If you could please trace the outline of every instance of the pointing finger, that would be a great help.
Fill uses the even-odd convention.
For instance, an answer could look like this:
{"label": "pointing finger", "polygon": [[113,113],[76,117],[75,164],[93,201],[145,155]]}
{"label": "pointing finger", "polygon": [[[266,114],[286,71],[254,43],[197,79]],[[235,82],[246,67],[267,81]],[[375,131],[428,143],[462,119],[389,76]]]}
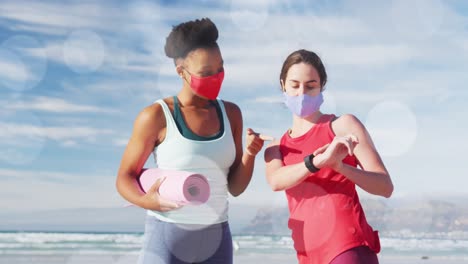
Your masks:
{"label": "pointing finger", "polygon": [[262,134],[258,134],[258,137],[264,141],[270,141],[274,140],[274,137]]}

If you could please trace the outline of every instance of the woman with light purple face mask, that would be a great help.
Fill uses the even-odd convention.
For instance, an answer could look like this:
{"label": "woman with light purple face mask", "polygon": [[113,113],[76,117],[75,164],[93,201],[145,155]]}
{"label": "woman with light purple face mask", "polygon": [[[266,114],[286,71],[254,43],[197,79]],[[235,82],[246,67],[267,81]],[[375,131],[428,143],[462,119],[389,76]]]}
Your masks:
{"label": "woman with light purple face mask", "polygon": [[378,263],[377,253],[381,250],[378,232],[373,230],[367,221],[356,191],[356,185],[368,193],[389,198],[394,190],[390,176],[381,159],[364,125],[354,116],[350,114],[339,116],[332,114],[324,114],[319,110],[324,100],[322,92],[328,79],[325,68],[320,58],[313,52],[305,50],[298,50],[289,55],[283,65],[280,76],[280,82],[284,98],[284,102],[292,114],[292,125],[281,138],[272,142],[265,151],[266,173],[267,180],[273,191],[285,191],[290,212],[288,226],[291,230],[299,264],[343,263],[350,264],[366,263],[371,264]]}

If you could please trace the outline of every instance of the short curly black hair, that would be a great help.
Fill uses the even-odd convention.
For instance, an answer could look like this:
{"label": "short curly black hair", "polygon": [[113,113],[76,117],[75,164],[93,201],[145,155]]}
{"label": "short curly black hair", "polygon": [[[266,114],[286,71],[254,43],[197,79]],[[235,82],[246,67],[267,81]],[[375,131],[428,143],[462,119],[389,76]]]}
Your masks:
{"label": "short curly black hair", "polygon": [[173,27],[172,30],[166,39],[165,50],[166,56],[175,60],[186,57],[188,53],[198,48],[211,48],[218,47],[217,43],[218,35],[218,30],[215,24],[208,18],[205,18],[192,21],[185,22]]}

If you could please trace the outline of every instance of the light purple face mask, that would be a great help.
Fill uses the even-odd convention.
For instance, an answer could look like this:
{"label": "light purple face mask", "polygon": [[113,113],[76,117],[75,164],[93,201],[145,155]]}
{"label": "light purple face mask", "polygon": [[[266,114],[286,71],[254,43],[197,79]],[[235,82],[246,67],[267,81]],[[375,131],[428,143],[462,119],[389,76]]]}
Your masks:
{"label": "light purple face mask", "polygon": [[300,95],[296,96],[292,96],[288,95],[284,92],[284,96],[285,98],[284,102],[293,114],[302,118],[310,115],[319,110],[321,105],[324,101],[322,93],[320,93],[316,96],[312,96],[305,94]]}

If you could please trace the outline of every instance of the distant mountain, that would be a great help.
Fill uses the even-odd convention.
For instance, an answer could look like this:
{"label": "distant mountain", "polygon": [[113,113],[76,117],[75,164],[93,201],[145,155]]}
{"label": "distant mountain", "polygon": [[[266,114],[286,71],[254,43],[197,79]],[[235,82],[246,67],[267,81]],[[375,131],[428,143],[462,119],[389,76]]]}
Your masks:
{"label": "distant mountain", "polygon": [[[438,200],[422,200],[417,201],[409,200],[397,207],[388,205],[384,199],[363,199],[361,202],[367,219],[373,228],[383,233],[401,232],[402,231],[413,233],[462,232],[468,232],[468,208],[461,204]],[[289,235],[290,231],[287,227],[289,215],[287,208],[260,208],[255,216],[245,228],[240,231],[244,234],[260,234]]]}
{"label": "distant mountain", "polygon": [[249,224],[244,227],[239,233],[244,234],[261,235],[265,234],[278,235],[289,235],[290,231],[287,226],[288,222],[289,214],[287,207],[276,208],[268,207],[259,208],[255,217],[251,220]]}
{"label": "distant mountain", "polygon": [[[402,231],[416,233],[455,232],[468,232],[468,206],[464,203],[457,203],[440,199],[415,200],[410,199],[391,204],[386,199],[362,199],[361,202],[368,221],[373,227],[383,233],[398,232]],[[0,230],[30,231],[105,232],[143,232],[146,210],[135,207],[127,208],[89,208],[56,210],[20,213],[0,213]],[[290,235],[290,231],[287,227],[289,213],[286,207],[263,207],[248,205],[231,204],[229,213],[231,230],[233,234]]]}

